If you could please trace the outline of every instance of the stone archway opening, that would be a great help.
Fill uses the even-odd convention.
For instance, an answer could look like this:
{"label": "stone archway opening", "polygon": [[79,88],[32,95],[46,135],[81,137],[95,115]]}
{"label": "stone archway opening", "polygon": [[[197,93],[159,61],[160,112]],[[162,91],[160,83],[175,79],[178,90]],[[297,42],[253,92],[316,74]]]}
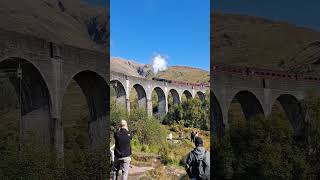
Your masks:
{"label": "stone archway opening", "polygon": [[131,88],[130,95],[130,110],[137,109],[143,109],[147,110],[147,98],[145,90],[141,85],[137,84],[136,84]]}
{"label": "stone archway opening", "polygon": [[199,91],[196,93],[195,99],[197,99],[201,102],[204,107],[205,105],[205,94],[203,92]]}
{"label": "stone archway opening", "polygon": [[103,78],[93,71],[81,71],[75,75],[66,88],[63,98],[62,113],[62,117],[64,132],[64,152],[66,157],[72,156],[76,152],[82,151],[88,149],[93,149],[103,144],[108,136],[107,122],[109,110],[109,98],[110,100],[109,86]]}
{"label": "stone archway opening", "polygon": [[127,96],[126,98],[126,93],[125,89],[123,85],[120,81],[116,80],[113,80],[110,82],[111,86],[110,91],[111,103],[115,103],[118,106],[126,108],[126,102]]}
{"label": "stone archway opening", "polygon": [[224,133],[224,128],[225,128],[223,120],[223,116],[220,104],[214,93],[214,92],[211,91],[210,94],[210,106],[211,120],[210,127],[212,135],[213,135],[219,139],[220,139],[223,137]]}
{"label": "stone archway opening", "polygon": [[185,90],[182,94],[181,101],[184,102],[188,100],[191,100],[193,98],[191,92],[187,90]]}
{"label": "stone archway opening", "polygon": [[151,97],[152,99],[152,103],[153,115],[156,116],[162,116],[166,114],[166,99],[164,91],[161,88],[157,87],[153,89]]}
{"label": "stone archway opening", "polygon": [[171,89],[168,94],[168,109],[172,109],[170,108],[174,105],[176,105],[180,104],[180,99],[179,94],[175,89]]}
{"label": "stone archway opening", "polygon": [[284,94],[279,96],[273,104],[272,107],[271,115],[277,115],[283,118],[288,120],[295,133],[295,135],[299,135],[301,132],[302,124],[304,119],[304,115],[302,107],[300,103],[297,98],[296,98],[292,95],[288,94]]}
{"label": "stone archway opening", "polygon": [[[17,150],[19,147],[19,141],[23,144],[29,135],[34,136],[41,142],[48,144],[53,144],[52,137],[51,103],[51,97],[46,83],[41,73],[37,67],[29,61],[19,58],[9,58],[0,62],[0,136],[4,137],[8,140],[15,140],[11,143],[17,144]],[[20,66],[21,73],[17,73]]]}
{"label": "stone archway opening", "polygon": [[228,110],[228,119],[229,123],[233,123],[242,121],[243,120],[249,120],[254,117],[260,115],[264,115],[264,112],[262,106],[256,96],[252,93],[248,91],[239,91],[233,98]]}

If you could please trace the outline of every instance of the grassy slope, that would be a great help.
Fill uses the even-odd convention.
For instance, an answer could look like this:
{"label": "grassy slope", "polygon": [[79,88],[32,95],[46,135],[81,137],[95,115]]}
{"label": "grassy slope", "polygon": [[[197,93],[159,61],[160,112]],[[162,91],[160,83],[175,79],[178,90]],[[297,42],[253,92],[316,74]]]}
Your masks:
{"label": "grassy slope", "polygon": [[224,63],[237,65],[254,66],[275,69],[280,69],[282,68],[278,65],[283,61],[286,65],[294,55],[295,56],[298,51],[305,47],[310,43],[320,39],[320,33],[310,29],[299,27],[283,22],[276,22],[256,17],[245,16],[232,14],[211,13],[211,27],[214,29],[211,32],[211,53],[215,63]]}
{"label": "grassy slope", "polygon": [[89,36],[88,31],[88,23],[96,16],[98,24],[102,25],[107,23],[107,11],[105,7],[92,6],[84,3],[84,1],[78,0],[31,0],[11,0],[9,1],[0,1],[0,18],[6,20],[0,22],[0,28],[12,31],[21,32],[19,33],[29,34],[55,42],[62,43],[79,47],[93,49],[102,50],[106,44],[107,40],[106,37],[100,37],[105,39],[104,41],[94,41],[92,37]]}
{"label": "grassy slope", "polygon": [[150,65],[138,64],[140,63],[134,62],[128,62],[128,60],[113,57],[110,65],[111,71],[114,71],[124,73],[132,76],[145,77],[138,74],[140,73],[137,72],[138,68],[142,69],[146,72],[147,76],[146,78],[150,79],[153,77],[163,78],[168,79],[182,81],[192,83],[206,83],[209,81],[210,77],[209,72],[201,69],[191,67],[183,66],[171,66],[165,71],[154,74],[152,72]]}
{"label": "grassy slope", "polygon": [[156,173],[157,178],[164,179],[177,179],[179,177],[187,176],[184,169],[179,162],[186,157],[185,156],[196,146],[190,140],[190,134],[192,130],[199,132],[199,136],[203,139],[204,143],[204,147],[210,152],[210,139],[209,132],[198,130],[200,129],[188,128],[179,128],[181,127],[174,128],[169,126],[163,125],[165,127],[167,134],[172,133],[174,140],[178,138],[179,134],[177,130],[183,131],[183,135],[185,138],[179,143],[174,143],[167,141],[168,144],[171,144],[169,153],[168,154],[168,158],[172,159],[172,164],[165,165],[161,164],[155,165],[154,158],[160,155],[156,152],[147,152],[141,151],[141,145],[133,146],[133,159],[132,164],[138,166],[152,166],[156,168],[148,172],[143,175],[140,175],[140,177],[153,178]]}
{"label": "grassy slope", "polygon": [[157,77],[162,78],[173,80],[188,82],[193,83],[208,83],[209,79],[210,81],[210,76],[209,72],[205,71],[201,69],[183,66],[170,66],[166,71],[160,72],[156,75]]}

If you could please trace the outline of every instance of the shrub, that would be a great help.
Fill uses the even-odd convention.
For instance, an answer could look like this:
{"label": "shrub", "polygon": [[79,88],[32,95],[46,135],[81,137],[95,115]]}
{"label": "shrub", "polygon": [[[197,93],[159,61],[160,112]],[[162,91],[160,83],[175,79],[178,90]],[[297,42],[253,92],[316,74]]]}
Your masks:
{"label": "shrub", "polygon": [[0,79],[0,112],[2,111],[6,111],[9,109],[15,109],[18,105],[18,100],[16,92],[10,81],[7,79]]}
{"label": "shrub", "polygon": [[110,126],[111,132],[113,132],[117,129],[120,122],[123,119],[127,120],[128,118],[128,114],[126,109],[122,106],[117,105],[115,101],[111,101],[110,104],[111,108],[110,119]]}
{"label": "shrub", "polygon": [[203,130],[209,130],[210,128],[209,112],[209,108],[207,108],[208,101],[203,104],[198,97],[194,99],[184,101],[180,104],[170,105],[170,107],[169,111],[163,120],[162,123],[166,125],[172,125],[176,123],[181,124],[182,124],[186,127],[190,127],[199,128]]}
{"label": "shrub", "polygon": [[102,146],[91,149],[87,149],[76,151],[70,151],[65,153],[65,178],[68,179],[84,179],[82,180],[91,179],[104,179],[107,175],[107,173],[111,170],[109,157],[107,152],[109,152],[105,146]]}
{"label": "shrub", "polygon": [[58,179],[63,177],[63,170],[61,167],[61,160],[57,158],[57,154],[51,149],[51,147],[44,144],[39,140],[40,139],[30,135],[25,141],[24,145],[22,147],[22,151],[18,151],[18,144],[16,140],[11,140],[7,141],[4,149],[1,149],[0,164],[0,179],[49,179]]}

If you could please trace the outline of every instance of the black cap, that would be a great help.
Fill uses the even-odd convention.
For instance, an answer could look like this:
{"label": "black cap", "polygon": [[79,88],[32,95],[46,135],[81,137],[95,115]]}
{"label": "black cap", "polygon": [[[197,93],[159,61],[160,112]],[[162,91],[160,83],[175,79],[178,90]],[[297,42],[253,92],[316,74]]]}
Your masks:
{"label": "black cap", "polygon": [[202,138],[198,137],[196,137],[195,140],[195,146],[197,147],[201,145],[203,145],[203,141]]}

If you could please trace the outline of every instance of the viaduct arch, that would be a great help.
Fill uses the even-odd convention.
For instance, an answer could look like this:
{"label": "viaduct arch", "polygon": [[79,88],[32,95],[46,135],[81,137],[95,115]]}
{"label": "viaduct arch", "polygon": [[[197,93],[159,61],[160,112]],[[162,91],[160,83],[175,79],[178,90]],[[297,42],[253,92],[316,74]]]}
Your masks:
{"label": "viaduct arch", "polygon": [[[145,107],[149,115],[153,115],[152,96],[152,92],[156,92],[158,99],[158,107],[155,112],[160,115],[163,115],[167,113],[169,108],[168,105],[168,99],[170,95],[174,104],[182,103],[182,96],[186,96],[188,98],[194,98],[195,96],[199,96],[200,100],[204,101],[206,91],[209,90],[208,86],[203,85],[189,84],[182,84],[162,81],[150,80],[143,78],[131,76],[122,73],[116,72],[111,72],[111,77],[110,81],[112,85],[117,83],[117,86],[113,86],[115,90],[117,102],[123,102],[128,112],[130,112],[130,96],[130,92],[133,88],[137,91],[139,104],[144,103],[140,107]],[[146,107],[144,104],[146,102]]]}
{"label": "viaduct arch", "polygon": [[214,81],[211,81],[211,126],[212,130],[216,136],[221,137],[225,128],[228,127],[229,120],[228,114],[232,103],[239,103],[244,115],[247,120],[257,115],[269,116],[275,103],[279,102],[296,134],[299,133],[301,125],[305,118],[300,102],[305,98],[306,92],[310,89],[319,89],[318,85],[320,78],[314,75],[308,74],[292,74],[279,71],[274,71],[225,65],[216,65],[212,67],[211,79]]}
{"label": "viaduct arch", "polygon": [[59,154],[63,156],[64,146],[64,138],[62,112],[62,104],[65,91],[72,78],[78,83],[86,98],[90,114],[89,122],[90,147],[95,147],[103,143],[109,135],[108,129],[109,95],[109,66],[106,62],[109,55],[104,53],[51,42],[31,36],[21,34],[14,32],[0,30],[0,76],[9,77],[18,94],[20,91],[20,80],[15,76],[20,63],[22,71],[21,92],[22,96],[22,127],[20,130],[23,134],[27,131],[37,132],[44,142],[52,144]]}

